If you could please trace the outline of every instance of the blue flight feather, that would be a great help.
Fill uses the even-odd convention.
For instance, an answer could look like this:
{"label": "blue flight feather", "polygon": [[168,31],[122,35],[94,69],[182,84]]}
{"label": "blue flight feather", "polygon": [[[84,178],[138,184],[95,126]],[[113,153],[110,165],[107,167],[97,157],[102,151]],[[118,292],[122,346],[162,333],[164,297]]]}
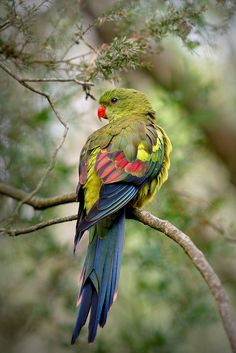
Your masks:
{"label": "blue flight feather", "polygon": [[[100,192],[100,198],[91,209],[90,211],[85,217],[79,224],[77,230],[78,233],[83,232],[89,228],[93,225],[97,223],[102,219],[111,214],[114,213],[123,207],[131,201],[137,193],[139,189],[138,187],[133,185],[129,184],[120,183],[121,187],[118,193],[118,198],[117,195],[117,185],[113,184],[103,185]],[[114,193],[111,192],[114,191]]]}

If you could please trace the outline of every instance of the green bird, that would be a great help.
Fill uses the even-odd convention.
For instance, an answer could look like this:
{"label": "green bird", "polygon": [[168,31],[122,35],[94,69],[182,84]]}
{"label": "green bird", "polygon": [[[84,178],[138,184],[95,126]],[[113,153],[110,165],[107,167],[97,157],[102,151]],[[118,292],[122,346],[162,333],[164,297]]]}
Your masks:
{"label": "green bird", "polygon": [[82,285],[78,299],[78,311],[71,342],[74,344],[90,313],[88,331],[88,342],[94,342],[99,324],[102,328],[106,323],[108,312],[116,297],[117,293],[124,237],[124,227],[127,207],[141,207],[153,198],[156,192],[167,179],[170,162],[169,156],[172,148],[171,143],[166,133],[156,122],[155,112],[144,93],[133,89],[117,88],[105,92],[99,99],[98,118],[108,119],[109,123],[90,135],[81,153],[79,167],[79,183],[77,189],[77,194],[79,205],[78,217],[74,242],[74,252],[84,232],[89,229],[89,243],[85,261],[81,276]]}

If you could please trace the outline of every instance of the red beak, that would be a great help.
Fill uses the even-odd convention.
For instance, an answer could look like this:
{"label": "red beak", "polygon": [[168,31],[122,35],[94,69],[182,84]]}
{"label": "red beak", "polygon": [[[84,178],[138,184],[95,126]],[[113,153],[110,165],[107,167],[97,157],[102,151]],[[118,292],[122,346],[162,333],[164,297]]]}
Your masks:
{"label": "red beak", "polygon": [[102,118],[107,119],[106,112],[106,108],[102,105],[100,105],[98,109],[98,117],[100,121]]}

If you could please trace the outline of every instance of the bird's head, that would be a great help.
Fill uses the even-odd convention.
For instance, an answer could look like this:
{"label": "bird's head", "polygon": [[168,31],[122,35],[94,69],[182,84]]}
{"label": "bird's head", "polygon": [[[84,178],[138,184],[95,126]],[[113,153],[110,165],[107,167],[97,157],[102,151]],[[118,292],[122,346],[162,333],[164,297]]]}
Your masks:
{"label": "bird's head", "polygon": [[126,119],[130,117],[140,116],[144,115],[150,115],[154,117],[155,113],[144,93],[133,89],[120,88],[116,88],[103,93],[99,100],[98,117],[100,119],[102,118],[107,119],[112,122],[119,119]]}

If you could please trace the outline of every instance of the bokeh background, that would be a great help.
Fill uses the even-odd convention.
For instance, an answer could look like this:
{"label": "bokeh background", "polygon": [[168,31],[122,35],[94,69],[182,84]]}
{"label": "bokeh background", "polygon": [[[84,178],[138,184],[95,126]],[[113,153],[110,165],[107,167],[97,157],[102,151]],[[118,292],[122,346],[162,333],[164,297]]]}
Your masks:
{"label": "bokeh background", "polygon": [[[234,1],[157,1],[139,0],[131,2],[102,0],[98,1],[0,1],[0,62],[19,78],[43,79],[54,78],[67,80],[71,78],[95,83],[91,90],[72,82],[31,82],[32,87],[48,93],[69,129],[66,139],[57,156],[55,165],[38,191],[37,196],[47,197],[74,192],[77,182],[77,169],[80,151],[88,135],[103,124],[96,119],[97,103],[88,94],[98,98],[104,89],[117,86],[130,87],[144,91],[156,110],[159,124],[166,130],[173,144],[172,161],[169,179],[147,209],[159,217],[168,219],[187,234],[203,252],[219,276],[230,298],[233,308],[236,313],[236,227],[235,223],[236,199],[236,29]],[[127,224],[118,299],[112,308],[105,328],[99,330],[95,344],[87,344],[87,329],[83,330],[75,346],[69,345],[76,312],[75,306],[80,272],[87,247],[87,236],[82,240],[78,254],[73,258],[72,250],[75,222],[52,226],[40,231],[14,238],[1,231],[0,244],[0,351],[8,353],[48,352],[141,353],[229,353],[230,348],[214,302],[204,281],[180,247],[161,234],[129,219]],[[34,190],[45,173],[64,130],[45,98],[29,90],[0,68],[0,101],[1,105],[0,126],[0,181],[28,192]],[[12,229],[30,226],[44,220],[75,214],[78,206],[74,203],[36,212],[31,206],[24,205],[15,212],[17,201],[0,194],[1,228]]]}

